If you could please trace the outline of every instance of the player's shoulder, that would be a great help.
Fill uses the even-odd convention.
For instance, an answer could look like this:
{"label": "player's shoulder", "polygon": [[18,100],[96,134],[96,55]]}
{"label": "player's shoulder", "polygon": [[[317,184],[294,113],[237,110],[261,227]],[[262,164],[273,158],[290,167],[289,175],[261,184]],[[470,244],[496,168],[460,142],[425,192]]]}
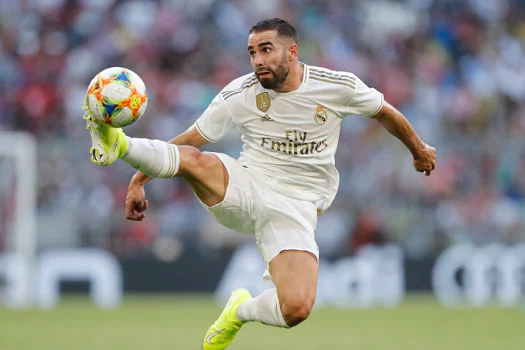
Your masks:
{"label": "player's shoulder", "polygon": [[247,90],[253,87],[259,83],[259,82],[255,74],[253,72],[242,76],[230,82],[221,92],[222,97],[226,100]]}
{"label": "player's shoulder", "polygon": [[343,88],[348,88],[355,89],[357,77],[354,73],[342,71],[337,71],[322,67],[314,66],[309,66],[309,79],[313,80],[321,84],[336,86]]}

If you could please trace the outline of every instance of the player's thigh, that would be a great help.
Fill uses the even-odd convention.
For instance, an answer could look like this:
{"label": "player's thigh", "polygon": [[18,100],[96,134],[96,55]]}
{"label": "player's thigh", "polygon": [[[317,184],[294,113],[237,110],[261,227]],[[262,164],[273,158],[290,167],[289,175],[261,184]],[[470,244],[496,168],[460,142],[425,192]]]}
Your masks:
{"label": "player's thigh", "polygon": [[213,205],[207,204],[199,197],[206,210],[222,225],[240,233],[251,234],[255,234],[255,225],[258,217],[261,217],[258,203],[260,202],[260,195],[254,179],[251,173],[237,160],[225,154],[219,153],[213,154],[221,161],[227,174],[227,182],[225,191],[222,200]]}
{"label": "player's thigh", "polygon": [[272,259],[269,265],[271,274],[277,289],[283,315],[298,313],[307,317],[315,302],[318,274],[318,262],[317,258],[312,252],[299,250],[282,250],[276,257]]}
{"label": "player's thigh", "polygon": [[197,197],[204,203],[210,207],[219,203],[224,199],[229,178],[228,173],[224,165],[217,155],[213,153],[201,152],[196,148],[189,146],[179,146],[179,150],[180,158],[178,175],[183,177],[187,183],[191,186]]}
{"label": "player's thigh", "polygon": [[270,270],[270,262],[278,256],[282,251],[302,251],[309,252],[317,259],[319,255],[319,250],[315,240],[315,229],[317,224],[316,207],[314,203],[306,201],[290,198],[270,190],[265,193],[265,196],[260,198],[262,201],[261,215],[256,230],[256,241],[259,249],[267,266],[263,276],[264,280],[275,283],[273,275]]}

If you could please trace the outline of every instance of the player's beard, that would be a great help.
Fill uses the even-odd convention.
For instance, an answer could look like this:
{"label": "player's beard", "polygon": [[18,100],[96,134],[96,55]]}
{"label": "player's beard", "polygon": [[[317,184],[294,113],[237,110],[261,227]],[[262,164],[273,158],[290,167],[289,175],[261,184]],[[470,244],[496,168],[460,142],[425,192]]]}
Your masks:
{"label": "player's beard", "polygon": [[279,89],[283,84],[287,77],[289,73],[289,67],[286,61],[286,56],[283,56],[282,60],[275,70],[268,67],[263,68],[265,69],[260,69],[260,71],[267,71],[271,73],[270,77],[261,77],[256,73],[257,78],[261,84],[265,89]]}

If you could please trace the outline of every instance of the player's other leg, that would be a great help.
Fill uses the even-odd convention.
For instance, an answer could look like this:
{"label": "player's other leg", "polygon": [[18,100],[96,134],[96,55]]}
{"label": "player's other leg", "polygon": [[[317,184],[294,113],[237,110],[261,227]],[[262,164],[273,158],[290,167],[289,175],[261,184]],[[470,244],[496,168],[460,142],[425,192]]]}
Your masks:
{"label": "player's other leg", "polygon": [[317,283],[318,265],[316,256],[308,251],[284,250],[270,262],[270,271],[277,288],[267,290],[255,298],[251,298],[247,290],[239,289],[233,292],[224,310],[218,319],[207,332],[203,345],[203,350],[214,350],[225,349],[231,342],[243,324],[250,321],[257,321],[267,325],[285,328],[293,327],[307,319],[312,309],[315,300]]}
{"label": "player's other leg", "polygon": [[243,322],[256,321],[269,325],[286,328],[293,327],[307,319],[313,307],[315,301],[318,275],[318,264],[317,257],[308,251],[294,250],[283,250],[269,264],[272,277],[276,285],[276,289],[269,289],[257,297],[244,301],[240,306],[237,312],[238,319]]}
{"label": "player's other leg", "polygon": [[225,308],[215,323],[211,326],[206,334],[203,344],[203,350],[221,350],[230,345],[237,333],[244,323],[254,321],[273,326],[284,328],[294,327],[308,318],[314,304],[316,293],[318,266],[316,255],[306,251],[287,250],[282,252],[270,262],[270,271],[277,288],[267,290],[253,299],[246,289],[238,289],[233,292]]}

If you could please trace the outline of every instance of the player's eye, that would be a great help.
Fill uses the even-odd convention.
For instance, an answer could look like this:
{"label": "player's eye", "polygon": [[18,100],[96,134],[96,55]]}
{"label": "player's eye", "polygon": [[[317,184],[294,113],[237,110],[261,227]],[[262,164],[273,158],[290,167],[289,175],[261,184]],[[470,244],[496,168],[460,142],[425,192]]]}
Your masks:
{"label": "player's eye", "polygon": [[263,49],[263,52],[268,53],[272,50],[268,47],[267,47]]}
{"label": "player's eye", "polygon": [[249,55],[253,57],[255,56],[255,51],[249,51]]}

